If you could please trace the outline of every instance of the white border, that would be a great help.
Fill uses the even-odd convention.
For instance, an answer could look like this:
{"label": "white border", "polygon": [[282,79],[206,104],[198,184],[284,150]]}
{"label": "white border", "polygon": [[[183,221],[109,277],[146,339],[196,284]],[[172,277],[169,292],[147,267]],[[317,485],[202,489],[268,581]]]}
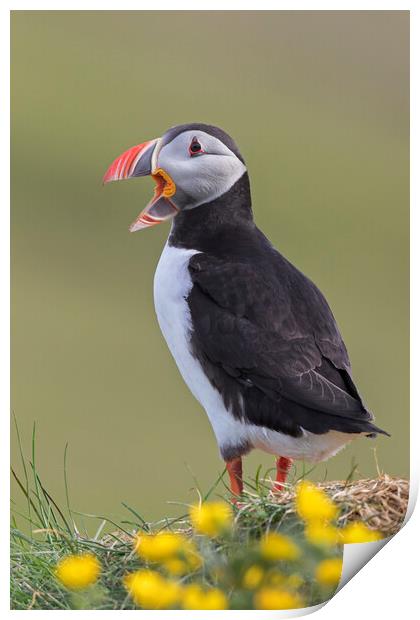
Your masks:
{"label": "white border", "polygon": [[[337,620],[352,620],[356,614],[365,617],[379,617],[383,620],[397,615],[410,619],[417,606],[417,566],[414,570],[418,540],[420,518],[418,509],[401,532],[372,560],[325,606],[316,615],[321,620]],[[411,10],[411,63],[417,70],[411,71],[412,144],[411,153],[411,205],[418,204],[418,182],[414,172],[420,170],[417,153],[418,124],[416,110],[420,109],[418,65],[419,45],[418,10],[413,2],[404,3],[388,1],[318,2],[310,1],[278,2],[262,0],[258,3],[214,0],[210,2],[156,2],[152,4],[139,1],[123,1],[117,4],[106,1],[98,1],[66,3],[48,2],[12,2],[1,8],[0,39],[2,65],[3,93],[9,93],[9,10],[379,10]],[[1,307],[1,392],[3,405],[0,426],[3,448],[0,452],[0,488],[9,490],[9,413],[10,409],[9,390],[9,307],[7,303],[9,287],[9,208],[10,200],[9,177],[9,98],[3,103],[0,124],[2,143],[1,223],[0,266],[4,295]],[[0,567],[0,608],[6,615],[27,613],[43,615],[46,611],[9,611],[9,586],[8,533],[9,525],[7,511],[3,509],[0,513],[3,557]],[[411,316],[418,315],[419,288],[414,279],[419,258],[415,237],[418,233],[418,215],[413,207],[411,213]],[[419,469],[414,455],[419,455],[418,424],[412,415],[411,422],[411,462],[410,513],[413,509],[419,483]],[[419,341],[419,332],[416,321],[412,321],[411,388],[412,411],[419,412],[415,380],[419,375],[419,365],[416,354]],[[275,618],[292,617],[303,613],[248,611],[217,612],[233,618]],[[158,612],[141,611],[142,617],[185,617],[185,612],[178,611]],[[215,612],[203,612],[198,613],[201,620],[214,617]],[[84,611],[91,614],[125,614],[125,611],[116,612]],[[50,611],[47,617],[68,612]]]}

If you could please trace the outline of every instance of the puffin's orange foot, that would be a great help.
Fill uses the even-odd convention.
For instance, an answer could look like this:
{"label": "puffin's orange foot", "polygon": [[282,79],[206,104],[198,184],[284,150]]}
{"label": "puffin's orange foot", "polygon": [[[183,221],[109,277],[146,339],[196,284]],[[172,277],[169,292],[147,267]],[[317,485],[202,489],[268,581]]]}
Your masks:
{"label": "puffin's orange foot", "polygon": [[272,488],[272,492],[275,493],[281,492],[284,488],[284,484],[287,480],[287,476],[292,465],[293,461],[291,458],[285,457],[278,457],[276,461],[276,480]]}
{"label": "puffin's orange foot", "polygon": [[226,466],[229,476],[230,480],[230,484],[232,495],[232,503],[238,504],[239,497],[242,495],[243,490],[242,467],[242,461],[241,457],[239,457],[226,462]]}

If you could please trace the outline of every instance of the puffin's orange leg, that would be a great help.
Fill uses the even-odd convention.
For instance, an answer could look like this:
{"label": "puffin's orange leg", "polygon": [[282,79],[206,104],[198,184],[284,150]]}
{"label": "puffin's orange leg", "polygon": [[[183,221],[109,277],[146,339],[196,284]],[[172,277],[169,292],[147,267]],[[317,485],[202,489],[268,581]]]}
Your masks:
{"label": "puffin's orange leg", "polygon": [[273,491],[276,492],[283,490],[287,477],[289,471],[292,465],[293,461],[291,458],[285,457],[278,457],[276,460],[276,480],[273,486]]}
{"label": "puffin's orange leg", "polygon": [[241,456],[228,461],[226,461],[226,465],[230,480],[231,491],[234,496],[238,496],[242,495],[243,490],[242,469],[242,461]]}

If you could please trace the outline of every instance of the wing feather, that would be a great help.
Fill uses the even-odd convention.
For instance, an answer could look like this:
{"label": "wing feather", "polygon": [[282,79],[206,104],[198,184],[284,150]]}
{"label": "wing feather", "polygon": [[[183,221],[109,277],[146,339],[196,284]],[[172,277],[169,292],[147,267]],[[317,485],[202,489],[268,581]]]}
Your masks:
{"label": "wing feather", "polygon": [[350,365],[348,354],[329,306],[315,285],[283,258],[270,270],[264,265],[247,262],[228,262],[203,253],[191,257],[189,267],[193,286],[188,299],[195,331],[194,336],[206,358],[215,365],[223,368],[228,375],[243,384],[256,386],[273,400],[284,398],[314,410],[333,415],[364,420],[373,418],[363,405],[350,376]]}

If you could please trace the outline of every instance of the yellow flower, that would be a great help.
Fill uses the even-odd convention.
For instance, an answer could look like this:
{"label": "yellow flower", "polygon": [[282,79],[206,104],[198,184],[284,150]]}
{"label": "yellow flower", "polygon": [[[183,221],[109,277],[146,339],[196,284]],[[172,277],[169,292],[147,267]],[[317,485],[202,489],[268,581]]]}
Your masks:
{"label": "yellow flower", "polygon": [[205,590],[197,584],[190,584],[185,587],[182,599],[182,607],[186,610],[224,610],[228,608],[228,602],[225,594],[220,589],[214,588]]}
{"label": "yellow flower", "polygon": [[288,591],[271,587],[263,587],[254,595],[254,608],[260,610],[277,610],[303,608],[304,604],[303,600],[300,595]]}
{"label": "yellow flower", "polygon": [[123,580],[126,588],[136,605],[145,609],[168,609],[176,607],[180,600],[181,596],[181,588],[179,584],[166,579],[156,571],[142,569],[133,573],[127,574]]}
{"label": "yellow flower", "polygon": [[64,558],[58,563],[55,571],[57,577],[63,585],[72,590],[77,590],[85,588],[96,582],[99,576],[101,568],[99,560],[92,554],[86,553],[78,555],[71,555]]}
{"label": "yellow flower", "polygon": [[356,543],[371,542],[376,541],[382,539],[382,535],[378,532],[370,529],[363,523],[359,521],[355,521],[345,526],[341,531],[341,539],[343,543]]}
{"label": "yellow flower", "polygon": [[297,485],[296,494],[296,511],[301,518],[306,521],[330,521],[336,518],[339,512],[338,508],[324,491],[319,488],[315,485],[307,481],[302,481]]}
{"label": "yellow flower", "polygon": [[289,560],[296,560],[301,554],[299,547],[288,537],[275,532],[270,532],[260,541],[260,551],[263,558],[270,561]]}
{"label": "yellow flower", "polygon": [[175,557],[176,558],[170,558],[162,563],[162,565],[166,570],[169,574],[176,576],[182,576],[187,574],[190,572],[190,568],[185,560],[180,559]]}
{"label": "yellow flower", "polygon": [[264,577],[264,570],[260,566],[256,565],[251,565],[246,571],[243,578],[243,586],[247,589],[252,590],[257,588],[261,583]]}
{"label": "yellow flower", "polygon": [[154,535],[146,534],[138,534],[135,543],[135,548],[138,554],[141,558],[150,562],[157,562],[162,564],[168,572],[174,575],[184,575],[197,569],[202,565],[202,560],[195,544],[180,533],[162,532]]}
{"label": "yellow flower", "polygon": [[197,551],[189,551],[186,549],[181,552],[180,557],[170,558],[162,563],[168,572],[177,576],[185,575],[198,569],[202,564],[202,560]]}
{"label": "yellow flower", "polygon": [[308,541],[314,545],[328,547],[337,545],[341,539],[340,531],[326,522],[322,522],[312,521],[314,522],[309,522],[305,529],[305,535]]}
{"label": "yellow flower", "polygon": [[143,559],[154,562],[160,562],[174,556],[180,552],[186,542],[185,538],[180,534],[168,532],[162,532],[155,535],[138,533],[135,542],[135,548],[139,556]]}
{"label": "yellow flower", "polygon": [[339,582],[341,577],[342,569],[342,560],[338,558],[332,558],[321,561],[316,568],[315,576],[317,580],[321,585],[329,587],[336,586]]}
{"label": "yellow flower", "polygon": [[233,515],[231,507],[227,504],[223,502],[209,502],[199,505],[195,505],[190,508],[190,515],[192,523],[196,531],[202,534],[212,537],[219,535],[227,531],[232,527]]}

